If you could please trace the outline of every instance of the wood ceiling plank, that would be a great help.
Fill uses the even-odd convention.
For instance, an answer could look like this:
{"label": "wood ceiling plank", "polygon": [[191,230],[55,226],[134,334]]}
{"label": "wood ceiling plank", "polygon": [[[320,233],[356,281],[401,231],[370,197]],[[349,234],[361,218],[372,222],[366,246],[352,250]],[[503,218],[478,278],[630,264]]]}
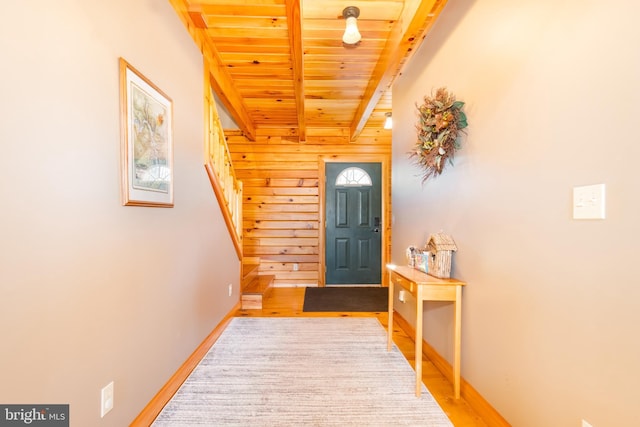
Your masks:
{"label": "wood ceiling plank", "polygon": [[314,128],[309,128],[308,132],[309,136],[327,136],[344,137],[350,135],[350,130],[345,127],[339,128],[341,127],[316,127]]}
{"label": "wood ceiling plank", "polygon": [[283,17],[271,16],[250,17],[246,16],[214,15],[205,15],[204,17],[207,21],[207,28],[242,28],[246,29],[259,28],[287,29],[287,21]]}
{"label": "wood ceiling plank", "polygon": [[204,54],[205,60],[208,64],[207,68],[207,73],[210,77],[209,82],[218,97],[232,117],[234,121],[245,133],[251,140],[255,139],[255,125],[252,121],[243,98],[235,87],[233,80],[221,60],[205,45]]}
{"label": "wood ceiling plank", "polygon": [[338,75],[330,75],[322,73],[318,73],[317,75],[307,75],[308,79],[314,81],[330,81],[334,82],[341,81],[367,81],[370,73],[363,73],[363,75],[358,75],[346,74],[346,73]]}
{"label": "wood ceiling plank", "polygon": [[305,61],[305,69],[311,73],[316,72],[337,72],[341,74],[355,72],[360,72],[371,73],[374,67],[370,62],[357,61],[351,62],[345,62],[338,60],[329,62],[325,61],[318,62],[314,60],[309,60]]}
{"label": "wood ceiling plank", "polygon": [[330,70],[326,68],[322,69],[309,69],[305,71],[305,78],[311,80],[350,80],[348,81],[360,80],[366,82],[371,75],[372,70],[360,69],[354,66],[352,70],[350,67],[343,67],[340,69]]}
{"label": "wood ceiling plank", "polygon": [[315,109],[320,110],[320,109],[330,111],[333,113],[338,114],[342,112],[347,112],[357,107],[360,101],[356,100],[345,100],[337,105],[334,100],[313,99],[307,101],[308,108],[311,110]]}
{"label": "wood ceiling plank", "polygon": [[275,90],[271,89],[264,88],[259,90],[257,89],[245,89],[241,90],[243,96],[249,99],[254,98],[266,98],[289,99],[295,99],[295,95],[292,90],[290,91]]}
{"label": "wood ceiling plank", "polygon": [[[338,41],[311,40],[309,41],[305,41],[304,51],[306,56],[313,55],[332,55],[338,57],[345,57],[360,58],[366,55],[370,55],[377,58],[382,52],[384,48],[384,43],[379,43],[375,46],[359,46],[356,48],[346,48]],[[355,55],[354,52],[357,48],[359,54]]]}
{"label": "wood ceiling plank", "polygon": [[209,27],[206,31],[207,35],[214,40],[234,39],[250,36],[250,38],[259,39],[269,39],[271,38],[276,39],[281,38],[287,41],[288,31],[286,28],[219,28],[215,27],[213,28]]}
{"label": "wood ceiling plank", "polygon": [[247,6],[259,6],[280,5],[284,5],[284,0],[228,0],[200,0],[199,3],[206,6],[217,6],[217,7],[229,5],[230,3],[237,4],[241,4]]}
{"label": "wood ceiling plank", "polygon": [[361,8],[358,23],[363,39],[356,48],[346,48],[341,40],[345,22],[341,12],[347,4],[343,0],[169,0],[183,9],[176,8],[196,43],[202,50],[210,70],[212,86],[236,123],[254,140],[262,135],[276,135],[279,130],[291,134],[273,137],[270,143],[288,145],[309,139],[321,144],[344,143],[345,136],[336,137],[313,134],[315,128],[347,127],[347,136],[353,140],[366,131],[366,142],[389,141],[388,133],[370,135],[370,128],[380,128],[386,112],[391,110],[391,95],[389,87],[441,11],[447,0],[350,0],[348,4]]}
{"label": "wood ceiling plank", "polygon": [[[314,39],[329,38],[336,38],[341,39],[344,32],[344,20],[337,21],[335,25],[331,25],[329,21],[322,19],[305,19],[303,35],[305,40],[310,38]],[[369,20],[364,20],[358,19],[358,29],[362,35],[362,40],[366,41],[368,37],[379,38],[380,37],[372,37],[378,34],[389,34],[396,19],[385,19],[377,21]],[[364,37],[366,33],[369,36]]]}
{"label": "wood ceiling plank", "polygon": [[272,108],[278,108],[278,111],[270,111],[269,113],[273,115],[282,115],[286,110],[293,111],[295,107],[295,99],[281,99],[273,98],[269,99],[261,98],[247,98],[247,103],[251,108],[259,110],[266,110]]}
{"label": "wood ceiling plank", "polygon": [[289,84],[291,84],[291,78],[293,75],[291,64],[260,63],[256,64],[243,64],[235,65],[227,62],[226,66],[231,74],[235,75],[241,78],[246,75],[250,79],[253,75],[256,78],[260,78],[265,75],[273,75],[282,76],[278,78],[289,79]]}
{"label": "wood ceiling plank", "polygon": [[[297,140],[297,128],[291,128],[279,127],[272,129],[267,129],[259,128],[256,130],[257,136],[255,144],[271,144],[271,143],[279,145],[281,140],[284,138],[293,137]],[[239,138],[234,140],[234,143],[246,144],[246,140],[242,140],[242,137]]]}
{"label": "wood ceiling plank", "polygon": [[381,50],[384,48],[385,40],[371,40],[361,41],[358,46],[350,47],[344,46],[341,39],[342,35],[341,31],[339,37],[331,38],[305,39],[305,52],[309,52],[310,49],[321,47],[333,48],[345,55],[359,55],[368,50],[366,49],[376,49]]}
{"label": "wood ceiling plank", "polygon": [[360,86],[358,81],[352,81],[344,79],[337,80],[305,80],[305,86],[308,90],[312,88],[332,89],[336,89],[340,90],[345,89],[365,89],[367,85],[368,81],[362,82]]}
{"label": "wood ceiling plank", "polygon": [[226,69],[214,46],[206,35],[204,30],[197,27],[189,13],[189,6],[185,0],[170,0],[172,6],[201,51],[205,59],[205,68],[208,79],[211,86],[234,120],[237,125],[244,131],[248,138],[255,139],[255,126],[251,120],[243,100],[239,93],[235,87],[233,80]]}
{"label": "wood ceiling plank", "polygon": [[207,4],[210,2],[204,1],[200,1],[200,7],[203,14],[209,19],[209,17],[224,16],[231,15],[229,16],[264,17],[280,17],[285,16],[285,8],[283,0],[277,3],[267,4],[238,4],[231,1],[224,1],[219,4]]}
{"label": "wood ceiling plank", "polygon": [[272,75],[276,76],[275,80],[278,80],[282,78],[288,78],[290,87],[293,87],[291,80],[293,73],[291,64],[271,64],[267,62],[263,63],[259,62],[255,64],[244,64],[236,65],[229,63],[225,64],[230,73],[236,75],[241,78],[251,79],[253,75],[255,80],[265,78],[266,75]]}
{"label": "wood ceiling plank", "polygon": [[274,90],[281,91],[289,91],[293,92],[290,82],[285,81],[281,80],[274,79],[270,80],[244,80],[238,81],[236,86],[242,91],[249,90],[254,90],[258,89],[266,91]]}
{"label": "wood ceiling plank", "polygon": [[276,51],[277,48],[285,46],[289,50],[288,38],[276,37],[265,37],[263,38],[249,37],[245,34],[242,35],[237,37],[219,37],[212,40],[218,49],[225,51],[235,51],[237,46],[238,50],[242,46],[250,46],[254,48],[260,47],[256,50],[263,49],[266,51]]}
{"label": "wood ceiling plank", "polygon": [[261,80],[271,79],[276,80],[288,80],[290,84],[292,78],[292,74],[291,70],[287,69],[286,71],[277,72],[277,70],[270,69],[266,69],[262,71],[246,70],[244,73],[240,70],[236,70],[225,67],[230,74],[236,79]]}
{"label": "wood ceiling plank", "polygon": [[312,93],[308,93],[307,99],[328,99],[339,100],[347,98],[348,99],[354,99],[361,100],[362,96],[362,91],[357,89],[349,90],[333,90],[315,89]]}
{"label": "wood ceiling plank", "polygon": [[303,7],[306,18],[313,19],[322,19],[331,20],[342,19],[342,11],[347,6],[357,6],[360,10],[360,15],[357,21],[374,20],[397,19],[402,11],[404,4],[404,0],[350,0],[346,2],[342,0],[325,0],[321,1],[315,0],[305,0]]}
{"label": "wood ceiling plank", "polygon": [[287,52],[282,53],[280,52],[227,52],[229,53],[220,52],[220,56],[225,62],[230,64],[239,63],[252,63],[257,60],[261,63],[283,63],[285,62],[291,65],[291,55]]}
{"label": "wood ceiling plank", "polygon": [[[359,56],[349,55],[345,55],[343,51],[339,54],[322,53],[318,53],[310,54],[308,52],[305,56],[305,66],[309,66],[315,64],[331,63],[346,64],[357,63],[361,63],[364,55]],[[378,57],[375,55],[371,54],[370,57]]]}
{"label": "wood ceiling plank", "polygon": [[[221,55],[248,53],[249,54],[259,53],[264,54],[290,54],[290,49],[288,44],[270,45],[264,43],[260,46],[236,43],[234,40],[229,41],[225,40],[216,43],[216,47]],[[279,38],[278,42],[282,42]]]}
{"label": "wood ceiling plank", "polygon": [[242,89],[243,96],[250,100],[270,99],[279,100],[287,100],[287,102],[295,102],[295,94],[290,90],[286,91],[268,87],[263,87],[252,89],[253,88],[246,89]]}

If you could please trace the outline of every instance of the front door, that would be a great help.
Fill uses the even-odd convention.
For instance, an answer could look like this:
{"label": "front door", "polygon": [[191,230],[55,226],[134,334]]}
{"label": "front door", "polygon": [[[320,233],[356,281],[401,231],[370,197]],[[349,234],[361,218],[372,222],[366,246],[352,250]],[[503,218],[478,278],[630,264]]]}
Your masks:
{"label": "front door", "polygon": [[326,266],[325,285],[360,284],[381,285],[381,229],[382,225],[381,210],[381,163],[327,163],[325,170],[326,181],[325,208],[326,227],[325,232],[325,262]]}

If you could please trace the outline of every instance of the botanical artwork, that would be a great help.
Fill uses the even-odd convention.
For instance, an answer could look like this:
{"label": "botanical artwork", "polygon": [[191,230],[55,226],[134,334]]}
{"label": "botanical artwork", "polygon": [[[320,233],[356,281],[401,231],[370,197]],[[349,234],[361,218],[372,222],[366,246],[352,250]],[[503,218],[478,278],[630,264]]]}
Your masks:
{"label": "botanical artwork", "polygon": [[439,88],[433,96],[425,96],[422,104],[416,105],[418,112],[418,122],[416,126],[418,140],[410,155],[423,170],[423,182],[430,178],[441,174],[447,162],[451,164],[456,150],[460,148],[460,143],[459,139],[463,129],[468,126],[466,115],[462,110],[464,103],[456,100],[455,96],[443,88]]}
{"label": "botanical artwork", "polygon": [[120,57],[121,101],[122,199],[124,205],[133,206],[173,207],[172,115],[172,100],[121,57]]}
{"label": "botanical artwork", "polygon": [[169,159],[168,130],[165,119],[167,115],[167,109],[134,83],[131,83],[131,94],[133,153],[133,188],[143,189],[168,193],[171,174]]}

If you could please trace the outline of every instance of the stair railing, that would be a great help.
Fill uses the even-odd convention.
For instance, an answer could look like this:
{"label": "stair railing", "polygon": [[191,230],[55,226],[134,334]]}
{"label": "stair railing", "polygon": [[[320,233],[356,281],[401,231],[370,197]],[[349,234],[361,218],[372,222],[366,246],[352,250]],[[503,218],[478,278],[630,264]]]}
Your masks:
{"label": "stair railing", "polygon": [[234,244],[238,259],[242,261],[242,202],[243,188],[242,183],[236,177],[231,158],[217,110],[216,103],[206,77],[207,86],[205,90],[206,116],[205,124],[206,130],[205,167],[219,204],[226,224]]}

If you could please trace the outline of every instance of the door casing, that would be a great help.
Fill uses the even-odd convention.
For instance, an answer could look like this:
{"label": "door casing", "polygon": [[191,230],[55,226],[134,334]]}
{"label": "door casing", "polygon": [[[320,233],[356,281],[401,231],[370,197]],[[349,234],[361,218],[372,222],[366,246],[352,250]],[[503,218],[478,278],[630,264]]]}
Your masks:
{"label": "door casing", "polygon": [[388,275],[385,267],[389,261],[390,245],[390,219],[388,214],[390,199],[390,160],[389,155],[381,154],[372,154],[368,155],[319,155],[319,180],[318,184],[319,190],[319,261],[318,286],[323,287],[327,284],[325,283],[326,259],[325,253],[326,239],[326,193],[326,163],[349,163],[368,162],[381,164],[381,179],[382,183],[381,194],[382,217],[381,220],[381,257],[381,278],[382,286],[388,286]]}

